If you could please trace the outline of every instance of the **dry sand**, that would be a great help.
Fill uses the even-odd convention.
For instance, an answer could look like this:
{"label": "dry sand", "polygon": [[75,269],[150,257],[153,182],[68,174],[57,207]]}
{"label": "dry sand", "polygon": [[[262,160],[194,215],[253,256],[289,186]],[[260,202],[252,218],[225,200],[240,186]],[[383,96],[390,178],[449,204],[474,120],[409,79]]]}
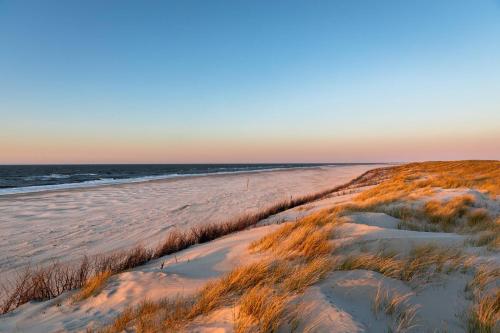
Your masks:
{"label": "dry sand", "polygon": [[69,260],[86,255],[132,246],[138,243],[156,244],[172,227],[187,228],[196,224],[224,221],[232,217],[266,207],[274,202],[295,196],[316,192],[337,186],[376,166],[372,165],[330,167],[194,177],[67,190],[18,195],[0,196],[0,257],[1,277],[29,264],[42,264],[52,259]]}
{"label": "dry sand", "polygon": [[173,297],[177,295],[189,295],[194,293],[209,280],[216,278],[238,266],[254,261],[258,256],[249,253],[247,247],[253,241],[259,239],[280,226],[272,225],[252,229],[232,235],[158,259],[136,269],[113,276],[102,291],[95,297],[74,304],[70,296],[75,292],[68,292],[52,300],[41,302],[32,302],[22,306],[10,313],[0,316],[0,332],[84,332],[89,325],[98,325],[111,320],[128,306],[137,304],[146,299],[154,301],[166,297]]}
{"label": "dry sand", "polygon": [[[248,248],[252,241],[257,240],[281,226],[275,223],[232,234],[208,243],[192,247],[173,255],[169,255],[132,270],[113,276],[99,294],[75,304],[71,297],[75,292],[67,292],[53,300],[28,303],[0,318],[0,331],[37,332],[84,332],[89,327],[98,327],[110,321],[128,306],[139,304],[143,299],[153,300],[180,295],[191,295],[207,282],[220,276],[238,266],[246,264],[258,259],[259,255],[250,252]],[[402,294],[410,293],[409,304],[419,305],[418,326],[413,332],[427,331],[431,327],[456,332],[465,332],[462,320],[457,314],[463,312],[468,305],[463,296],[466,280],[462,274],[451,274],[442,280],[419,289],[413,289],[401,281],[386,277],[373,271],[356,270],[352,271],[334,271],[323,281],[309,288],[298,298],[300,318],[296,332],[375,332],[384,331],[393,324],[394,319],[389,316],[375,314],[372,309],[372,300],[379,287]],[[422,232],[396,229],[399,220],[382,213],[355,213],[339,228],[339,238],[334,241],[338,244],[357,246],[387,246],[403,253],[416,245],[433,243],[443,246],[462,247],[466,237],[452,233]],[[197,319],[187,328],[187,332],[234,332],[234,312],[239,310],[231,306],[216,310],[208,316]],[[325,206],[351,200],[352,194],[326,199],[310,204],[309,213]],[[304,214],[304,210],[298,207],[281,214],[283,219],[288,217],[292,220]],[[286,327],[279,332],[288,332]]]}

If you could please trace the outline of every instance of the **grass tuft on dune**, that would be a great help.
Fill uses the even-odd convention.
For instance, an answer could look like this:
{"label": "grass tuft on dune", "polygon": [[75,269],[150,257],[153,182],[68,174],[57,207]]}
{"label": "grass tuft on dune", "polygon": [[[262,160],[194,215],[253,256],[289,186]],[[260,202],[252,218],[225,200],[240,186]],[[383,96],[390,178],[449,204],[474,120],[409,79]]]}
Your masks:
{"label": "grass tuft on dune", "polygon": [[97,294],[107,282],[111,275],[111,271],[105,271],[94,276],[88,279],[83,287],[74,295],[73,300],[76,302],[78,302],[88,298],[93,295]]}

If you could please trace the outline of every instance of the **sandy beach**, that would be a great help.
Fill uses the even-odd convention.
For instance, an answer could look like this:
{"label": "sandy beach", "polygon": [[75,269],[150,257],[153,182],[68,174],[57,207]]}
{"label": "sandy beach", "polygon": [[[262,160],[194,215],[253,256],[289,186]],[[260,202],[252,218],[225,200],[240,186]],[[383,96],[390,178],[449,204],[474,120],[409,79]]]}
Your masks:
{"label": "sandy beach", "polygon": [[0,0],[0,67],[0,333],[500,333],[500,43],[500,0],[456,1],[148,1],[28,1]]}
{"label": "sandy beach", "polygon": [[357,165],[353,166],[330,167],[233,174],[182,178],[88,188],[35,193],[0,197],[0,241],[2,248],[0,255],[0,265],[3,275],[30,264],[38,265],[54,259],[65,261],[81,257],[85,254],[94,254],[131,246],[139,243],[154,244],[173,228],[187,228],[196,224],[226,221],[232,217],[263,208],[277,201],[334,187],[348,181],[377,165]]}
{"label": "sandy beach", "polygon": [[[276,332],[353,332],[416,332],[443,330],[457,332],[479,332],[483,326],[493,333],[498,326],[498,309],[492,305],[498,297],[498,218],[500,211],[498,189],[494,183],[498,173],[496,162],[472,163],[451,162],[463,172],[455,177],[457,187],[442,189],[443,173],[451,163],[437,164],[437,172],[426,165],[402,166],[398,169],[379,169],[371,171],[348,191],[341,191],[297,207],[283,211],[264,220],[255,227],[229,234],[206,243],[196,245],[106,277],[93,287],[91,294],[81,297],[82,290],[69,290],[56,297],[42,301],[29,301],[0,316],[0,331],[45,332],[122,332],[125,326],[133,331],[161,332],[174,327],[176,332],[270,332],[259,319],[264,315],[269,316],[267,324],[276,326]],[[291,191],[310,190],[309,185],[316,180],[316,189],[329,187],[357,176],[369,167],[356,166],[248,174],[217,177],[205,177],[91,189],[91,194],[140,192],[153,201],[155,189],[168,193],[193,183],[213,189],[204,206],[213,212],[211,219],[226,211],[235,214],[241,209],[255,209],[266,197],[269,201],[281,198],[277,187]],[[235,203],[222,195],[217,182],[231,183],[233,193],[239,193],[237,188],[248,176],[260,191],[243,191],[254,204],[237,208]],[[78,198],[85,194],[87,190],[37,194],[32,197],[54,200],[58,196]],[[123,237],[122,246],[133,244],[134,239],[119,226],[119,218],[105,227]],[[471,189],[463,185],[478,175],[484,180]],[[143,230],[152,237],[161,230],[161,223],[152,221],[154,230]],[[108,249],[105,238],[93,231],[88,233],[100,240],[102,249]],[[194,197],[209,193],[198,188],[189,193]],[[225,205],[216,209],[213,202],[216,198]],[[141,234],[140,226],[136,226],[135,235]],[[47,253],[65,255],[55,250]],[[328,184],[320,181],[328,176]],[[398,171],[406,178],[396,177]],[[164,321],[169,315],[173,322]],[[413,184],[421,184],[416,191]],[[21,200],[24,196],[7,200]]]}

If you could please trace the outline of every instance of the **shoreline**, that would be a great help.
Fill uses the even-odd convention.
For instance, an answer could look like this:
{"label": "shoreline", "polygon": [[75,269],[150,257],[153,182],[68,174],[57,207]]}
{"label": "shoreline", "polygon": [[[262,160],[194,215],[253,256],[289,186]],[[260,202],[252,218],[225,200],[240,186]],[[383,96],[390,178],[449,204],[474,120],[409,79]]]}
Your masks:
{"label": "shoreline", "polygon": [[120,186],[134,184],[161,182],[166,182],[179,179],[184,179],[215,176],[213,177],[221,177],[235,175],[263,173],[267,173],[289,171],[296,171],[313,169],[330,168],[357,166],[386,166],[397,165],[393,163],[333,163],[322,165],[289,167],[262,169],[212,172],[212,173],[175,174],[156,176],[148,176],[117,179],[104,179],[87,181],[75,183],[68,183],[48,185],[40,185],[21,187],[17,187],[0,189],[0,200],[16,196],[27,196],[35,194],[46,193],[92,189],[97,189],[102,187],[115,186]]}

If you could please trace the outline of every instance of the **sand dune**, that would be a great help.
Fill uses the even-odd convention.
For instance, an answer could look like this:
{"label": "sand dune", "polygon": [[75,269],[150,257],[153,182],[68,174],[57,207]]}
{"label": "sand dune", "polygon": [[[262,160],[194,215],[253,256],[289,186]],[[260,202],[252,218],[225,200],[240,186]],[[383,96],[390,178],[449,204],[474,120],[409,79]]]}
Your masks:
{"label": "sand dune", "polygon": [[[497,195],[480,190],[460,187],[447,189],[418,187],[407,196],[400,182],[395,192],[390,192],[391,182],[399,182],[399,178],[391,178],[380,185],[358,188],[356,193],[339,193],[289,210],[268,218],[256,227],[229,235],[155,260],[131,270],[114,275],[93,295],[77,302],[73,297],[78,291],[67,292],[52,300],[28,303],[0,317],[0,331],[40,332],[83,332],[94,329],[102,329],[127,309],[139,309],[146,299],[152,311],[134,321],[130,316],[127,326],[133,331],[143,324],[161,331],[161,306],[156,311],[153,305],[162,300],[193,296],[195,302],[212,289],[224,288],[227,276],[253,263],[271,267],[270,271],[259,272],[245,271],[248,275],[237,277],[236,289],[225,295],[216,293],[208,300],[217,304],[191,318],[179,317],[181,324],[176,330],[184,332],[267,332],[258,316],[272,314],[273,306],[279,308],[271,318],[277,332],[367,332],[391,331],[396,332],[424,332],[439,331],[462,332],[493,332],[500,325],[498,305],[482,309],[481,319],[472,317],[481,302],[489,297],[498,300],[499,266],[498,243],[489,237],[487,243],[474,241],[481,232],[494,231],[498,241],[498,214],[500,206]],[[270,303],[260,308],[257,302],[267,300],[257,293],[250,309],[243,310],[243,297],[248,297],[255,288],[268,288],[275,297],[282,297],[283,303]],[[426,221],[436,212],[425,210],[426,204],[439,199],[441,219]],[[327,272],[307,271],[317,262],[326,264]],[[485,210],[492,216],[481,220],[472,213]],[[412,175],[402,181],[406,189],[416,178]],[[302,280],[305,276],[311,277],[297,290],[294,283]],[[397,192],[398,199],[377,202]],[[433,221],[436,231],[426,231],[428,221]],[[453,216],[453,230],[447,223],[446,214]],[[366,194],[376,192],[381,188],[385,188],[381,197]],[[256,278],[257,287],[249,283]]]}
{"label": "sand dune", "polygon": [[332,167],[197,177],[184,178],[90,188],[0,197],[0,241],[1,245],[0,264],[4,275],[17,268],[25,267],[29,263],[40,264],[52,259],[69,260],[88,254],[98,253],[130,246],[142,242],[157,242],[172,228],[187,228],[196,224],[224,221],[233,217],[265,207],[274,202],[302,194],[313,193],[339,185],[376,166],[352,166]]}

